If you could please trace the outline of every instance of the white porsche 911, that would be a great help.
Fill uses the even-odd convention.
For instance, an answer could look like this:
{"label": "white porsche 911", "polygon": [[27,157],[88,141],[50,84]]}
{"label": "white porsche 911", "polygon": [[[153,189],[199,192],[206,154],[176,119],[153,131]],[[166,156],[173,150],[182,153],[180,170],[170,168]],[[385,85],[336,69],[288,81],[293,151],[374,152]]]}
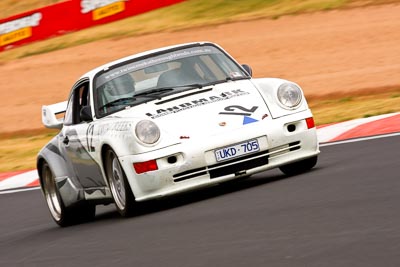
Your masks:
{"label": "white porsche 911", "polygon": [[[37,164],[41,187],[52,217],[61,227],[93,218],[96,205],[114,203],[121,216],[128,216],[135,212],[137,202],[158,198],[247,176],[277,167],[286,175],[294,175],[311,169],[316,165],[319,149],[313,117],[302,91],[298,85],[289,81],[273,78],[252,78],[252,69],[247,65],[239,65],[229,54],[216,44],[205,42],[198,42],[167,47],[130,56],[101,66],[83,75],[72,88],[68,101],[42,107],[42,121],[47,128],[59,128],[60,132],[38,153]],[[59,118],[61,113],[65,113],[63,118]]]}

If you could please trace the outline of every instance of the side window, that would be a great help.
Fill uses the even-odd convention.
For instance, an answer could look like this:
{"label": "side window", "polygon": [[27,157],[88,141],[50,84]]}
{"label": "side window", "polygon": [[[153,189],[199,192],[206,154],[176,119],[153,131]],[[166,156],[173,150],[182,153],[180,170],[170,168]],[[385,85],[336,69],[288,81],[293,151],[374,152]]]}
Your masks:
{"label": "side window", "polygon": [[88,92],[89,91],[88,84],[85,84],[78,88],[79,92],[79,106],[81,107],[85,106],[90,105],[90,96]]}
{"label": "side window", "polygon": [[64,125],[72,125],[73,123],[72,109],[73,103],[73,95],[72,93],[68,102],[67,109],[64,116]]}
{"label": "side window", "polygon": [[67,108],[64,119],[64,125],[70,125],[77,124],[81,123],[80,114],[81,109],[85,106],[90,105],[89,83],[81,83],[76,87],[74,88],[69,100]]}

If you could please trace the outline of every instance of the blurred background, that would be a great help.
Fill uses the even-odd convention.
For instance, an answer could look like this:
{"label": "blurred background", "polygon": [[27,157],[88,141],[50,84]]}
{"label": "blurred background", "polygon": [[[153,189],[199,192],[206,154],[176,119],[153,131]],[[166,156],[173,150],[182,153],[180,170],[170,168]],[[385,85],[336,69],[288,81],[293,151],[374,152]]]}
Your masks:
{"label": "blurred background", "polygon": [[[296,82],[303,88],[318,125],[322,125],[400,111],[400,1],[388,0],[369,1],[365,0],[269,0],[240,0],[132,1],[104,0],[95,1],[77,0],[64,1],[48,0],[1,0],[0,8],[0,172],[33,169],[37,152],[56,132],[44,128],[41,123],[41,106],[66,100],[71,86],[80,75],[94,67],[127,55],[162,46],[195,41],[211,41],[219,44],[241,63],[249,64],[253,69],[254,77],[278,77]],[[31,41],[39,24],[47,22],[46,11],[51,19],[49,36],[39,36],[37,40]],[[70,5],[82,14],[82,19],[77,19],[73,13],[59,8],[60,4]],[[133,3],[132,13],[129,5]]]}

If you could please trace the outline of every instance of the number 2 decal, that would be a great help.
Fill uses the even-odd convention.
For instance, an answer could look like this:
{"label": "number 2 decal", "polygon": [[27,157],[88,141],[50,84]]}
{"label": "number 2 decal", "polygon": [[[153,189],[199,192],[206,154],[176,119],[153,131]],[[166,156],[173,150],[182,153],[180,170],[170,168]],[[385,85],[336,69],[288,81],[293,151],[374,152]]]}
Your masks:
{"label": "number 2 decal", "polygon": [[89,152],[93,152],[95,151],[95,147],[93,145],[94,126],[94,124],[90,124],[87,130],[86,137],[87,135],[87,144],[88,150]]}
{"label": "number 2 decal", "polygon": [[228,106],[223,109],[228,112],[221,112],[218,114],[227,115],[234,115],[245,116],[249,116],[253,113],[258,109],[258,106],[253,106],[253,107],[249,109],[238,105],[231,105],[233,106]]}

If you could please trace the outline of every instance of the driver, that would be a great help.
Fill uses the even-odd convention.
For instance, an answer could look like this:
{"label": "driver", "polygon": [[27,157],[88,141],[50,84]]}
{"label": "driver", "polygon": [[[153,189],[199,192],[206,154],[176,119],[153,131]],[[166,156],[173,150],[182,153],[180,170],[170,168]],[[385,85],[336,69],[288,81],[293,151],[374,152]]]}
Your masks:
{"label": "driver", "polygon": [[[102,88],[99,88],[99,92],[98,96],[99,98],[100,108],[107,104],[121,98],[125,98],[132,97],[135,92],[135,81],[129,73],[118,77],[102,85]],[[108,109],[105,107],[100,109],[100,113],[104,114],[110,111],[109,108],[113,108],[108,106]]]}

